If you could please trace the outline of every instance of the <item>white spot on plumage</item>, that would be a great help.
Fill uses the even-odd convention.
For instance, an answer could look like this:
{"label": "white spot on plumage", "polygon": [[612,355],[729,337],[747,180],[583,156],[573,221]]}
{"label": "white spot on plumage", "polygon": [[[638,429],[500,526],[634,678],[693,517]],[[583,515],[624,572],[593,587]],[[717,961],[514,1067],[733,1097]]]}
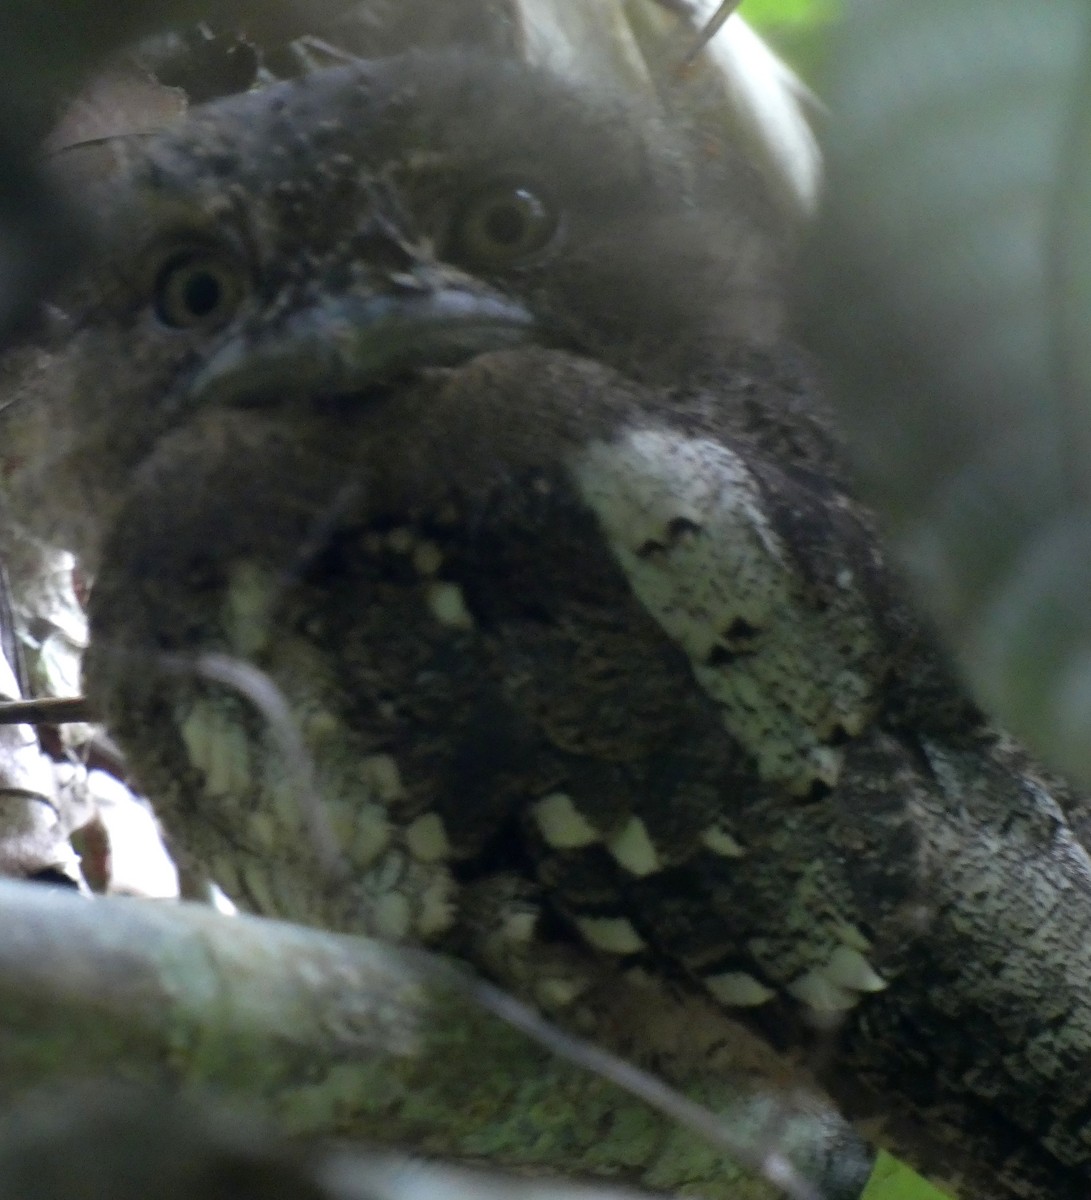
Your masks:
{"label": "white spot on plumage", "polygon": [[233,652],[243,658],[253,658],[267,646],[272,632],[272,610],[277,591],[266,569],[251,561],[241,560],[231,564],[227,580],[225,622],[230,647]]}
{"label": "white spot on plumage", "polygon": [[849,925],[840,925],[836,931],[836,936],[847,946],[864,953],[871,949],[871,942],[857,927]]}
{"label": "white spot on plumage", "polygon": [[[774,573],[770,568],[781,563],[784,554],[768,523],[755,484],[742,460],[720,444],[704,439],[690,439],[665,430],[633,429],[612,443],[594,443],[582,453],[575,472],[585,498],[600,518],[639,595],[691,657],[699,662],[708,654],[723,629],[740,616],[758,624],[769,609]],[[727,536],[718,553],[707,543],[710,523]],[[663,554],[638,556],[649,545],[663,546]],[[670,532],[681,524],[691,536],[679,538]],[[681,566],[685,577],[674,582],[670,579]]]}
{"label": "white spot on plumage", "polygon": [[351,839],[347,845],[354,866],[368,866],[386,850],[392,840],[392,828],[385,809],[380,805],[357,802],[353,806],[355,817]]}
{"label": "white spot on plumage", "polygon": [[426,813],[414,820],[405,830],[405,841],[411,855],[419,861],[427,863],[437,862],[449,856],[451,848],[442,819],[437,813]]}
{"label": "white spot on plumage", "polygon": [[320,709],[307,715],[303,723],[306,736],[309,740],[322,741],[331,741],[345,735],[345,730],[342,723],[335,714],[325,709]]}
{"label": "white spot on plumage", "polygon": [[729,1007],[755,1007],[765,1003],[772,999],[776,993],[763,985],[747,972],[724,972],[719,974],[705,977],[703,981],[706,987],[716,1000]]}
{"label": "white spot on plumage", "polygon": [[645,948],[646,944],[631,923],[626,918],[582,917],[576,919],[575,924],[586,942],[593,947],[608,953],[619,954],[635,953]]}
{"label": "white spot on plumage", "polygon": [[711,825],[700,834],[700,840],[705,848],[718,855],[728,858],[740,858],[745,856],[745,851],[730,833],[718,825]]}
{"label": "white spot on plumage", "polygon": [[213,854],[205,867],[208,877],[208,892],[214,907],[218,907],[215,902],[214,891],[221,891],[227,895],[238,897],[243,893],[239,872],[240,860],[236,854]]}
{"label": "white spot on plumage", "polygon": [[828,1014],[848,1011],[856,1005],[859,999],[858,994],[840,986],[827,977],[823,969],[814,968],[787,985],[787,992],[819,1014]]}
{"label": "white spot on plumage", "polygon": [[443,581],[429,583],[426,594],[428,607],[432,614],[441,624],[457,629],[468,630],[474,627],[473,618],[468,609],[461,588],[455,583]]}
{"label": "white spot on plumage", "polygon": [[842,752],[837,748],[826,746],[818,746],[811,753],[812,774],[813,778],[821,781],[831,788],[835,786],[840,777],[844,757]]}
{"label": "white spot on plumage", "polygon": [[655,847],[644,823],[639,817],[633,815],[618,833],[607,839],[606,845],[611,854],[619,864],[635,875],[645,876],[661,869],[661,864]]}
{"label": "white spot on plumage", "polygon": [[208,896],[211,907],[216,911],[226,916],[236,916],[239,911],[236,905],[218,884],[211,881],[208,885]]}
{"label": "white spot on plumage", "polygon": [[525,910],[509,913],[504,916],[500,934],[507,943],[522,945],[529,944],[534,936],[538,921],[538,912],[534,910]]}
{"label": "white spot on plumage", "polygon": [[553,977],[541,980],[534,985],[535,998],[542,1007],[548,1010],[558,1010],[570,1006],[587,988],[589,983],[585,980],[570,978]]}
{"label": "white spot on plumage", "polygon": [[831,785],[839,775],[840,756],[826,744],[837,731],[858,731],[873,711],[875,682],[866,669],[877,644],[869,613],[853,591],[834,604],[813,605],[809,581],[769,520],[768,501],[742,456],[723,443],[664,429],[634,427],[612,440],[585,445],[571,464],[582,497],[598,517],[611,548],[635,593],[666,633],[689,657],[695,677],[709,696],[721,706],[725,728],[754,755],[762,775],[805,793],[816,779]]}
{"label": "white spot on plumage", "polygon": [[544,797],[533,806],[532,815],[546,843],[556,849],[578,849],[601,841],[601,835],[575,807],[570,796],[565,793],[555,792]]}
{"label": "white spot on plumage", "polygon": [[189,708],[179,727],[182,739],[192,764],[204,774],[206,791],[212,796],[235,796],[246,793],[252,785],[251,758],[246,732],[234,713],[222,711],[213,701],[197,700]]}
{"label": "white spot on plumage", "polygon": [[860,951],[847,945],[841,945],[834,950],[825,970],[825,976],[837,986],[861,992],[877,992],[883,990],[888,986],[886,981],[875,971]]}
{"label": "white spot on plumage", "polygon": [[399,892],[390,891],[377,897],[374,906],[373,915],[376,935],[391,941],[401,941],[408,935],[412,922],[412,914],[408,898]]}
{"label": "white spot on plumage", "polygon": [[363,758],[360,763],[360,777],[368,791],[377,801],[386,802],[397,799],[403,793],[403,785],[396,760],[388,754],[375,754]]}
{"label": "white spot on plumage", "polygon": [[418,937],[428,940],[448,931],[454,922],[454,907],[452,899],[452,889],[449,877],[444,873],[433,878],[420,894],[416,896],[417,910],[414,921],[414,927]]}

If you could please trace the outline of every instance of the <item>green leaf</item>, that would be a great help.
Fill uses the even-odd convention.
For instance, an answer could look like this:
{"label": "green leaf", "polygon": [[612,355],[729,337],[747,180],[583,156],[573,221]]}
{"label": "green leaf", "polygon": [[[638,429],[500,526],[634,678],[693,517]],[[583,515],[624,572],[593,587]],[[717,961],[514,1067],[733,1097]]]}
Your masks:
{"label": "green leaf", "polygon": [[739,13],[750,23],[760,29],[790,25],[803,26],[814,26],[823,24],[831,20],[840,8],[836,0],[744,0]]}
{"label": "green leaf", "polygon": [[883,1151],[879,1151],[873,1171],[859,1200],[949,1200],[948,1195],[931,1185],[904,1164]]}

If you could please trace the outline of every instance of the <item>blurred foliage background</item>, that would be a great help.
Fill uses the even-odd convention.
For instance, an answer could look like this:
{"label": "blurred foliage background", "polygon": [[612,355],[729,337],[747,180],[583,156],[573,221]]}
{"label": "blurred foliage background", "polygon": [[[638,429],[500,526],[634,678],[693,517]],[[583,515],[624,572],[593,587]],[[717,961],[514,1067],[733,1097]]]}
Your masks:
{"label": "blurred foliage background", "polygon": [[762,33],[808,82],[814,84],[820,76],[824,59],[823,53],[830,27],[842,9],[839,0],[744,0],[739,11],[746,21]]}

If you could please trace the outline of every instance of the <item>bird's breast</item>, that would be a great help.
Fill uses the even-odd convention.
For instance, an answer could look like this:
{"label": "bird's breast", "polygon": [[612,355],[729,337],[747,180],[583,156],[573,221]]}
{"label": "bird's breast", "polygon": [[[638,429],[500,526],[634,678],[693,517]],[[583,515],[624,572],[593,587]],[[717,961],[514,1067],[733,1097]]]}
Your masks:
{"label": "bird's breast", "polygon": [[[825,579],[797,554],[746,458],[726,440],[673,427],[666,417],[614,397],[585,418],[576,403],[609,377],[575,364],[567,409],[558,398],[557,360],[530,357],[453,372],[337,428],[282,411],[212,413],[168,437],[137,474],[108,541],[92,599],[93,640],[87,682],[182,845],[235,897],[259,910],[396,939],[457,943],[474,896],[500,879],[520,881],[592,950],[620,960],[661,955],[703,979],[723,1003],[751,1006],[859,944],[850,920],[816,938],[784,933],[783,908],[798,908],[799,892],[842,893],[845,881],[783,875],[782,840],[813,837],[830,815],[817,803],[839,783],[847,740],[868,722],[880,671],[874,633],[848,579]],[[317,853],[297,755],[306,757],[319,811],[346,870],[332,887]],[[210,656],[239,664],[237,687],[201,669]],[[262,700],[246,682],[259,670],[275,698]],[[766,945],[763,967],[745,947]],[[283,710],[293,725],[288,737],[275,718]]]}

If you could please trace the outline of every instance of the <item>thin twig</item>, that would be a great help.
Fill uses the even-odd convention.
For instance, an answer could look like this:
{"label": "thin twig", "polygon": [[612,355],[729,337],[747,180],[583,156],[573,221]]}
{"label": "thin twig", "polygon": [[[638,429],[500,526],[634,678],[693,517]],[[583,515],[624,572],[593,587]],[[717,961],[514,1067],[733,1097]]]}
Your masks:
{"label": "thin twig", "polygon": [[282,691],[269,675],[253,664],[232,656],[207,652],[194,658],[163,656],[159,662],[169,670],[185,673],[228,687],[250,702],[267,723],[293,784],[295,794],[317,858],[327,883],[332,887],[340,885],[351,873],[342,854],[320,791],[311,755],[305,744],[296,719]]}
{"label": "thin twig", "polygon": [[24,724],[35,725],[57,725],[71,723],[93,723],[96,718],[86,697],[70,697],[39,698],[26,700],[0,701],[0,725]]}
{"label": "thin twig", "polygon": [[742,0],[723,0],[716,11],[699,32],[696,42],[683,58],[679,65],[679,71],[684,71],[691,66],[704,48],[720,30],[729,18],[740,6]]}
{"label": "thin twig", "polygon": [[726,1155],[772,1184],[793,1200],[821,1200],[817,1191],[776,1147],[763,1149],[733,1132],[726,1120],[655,1076],[598,1045],[562,1030],[523,1002],[458,965],[425,951],[399,947],[399,952],[418,962],[432,979],[454,985],[485,1010],[515,1028],[553,1054],[607,1080],[722,1151]]}

